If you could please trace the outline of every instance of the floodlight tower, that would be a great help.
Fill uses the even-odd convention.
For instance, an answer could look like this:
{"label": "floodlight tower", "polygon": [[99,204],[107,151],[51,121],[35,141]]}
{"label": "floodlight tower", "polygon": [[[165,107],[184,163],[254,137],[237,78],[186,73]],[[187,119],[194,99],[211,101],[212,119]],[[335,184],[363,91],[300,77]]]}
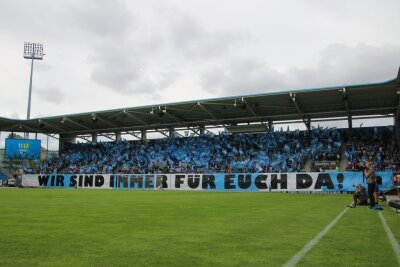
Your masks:
{"label": "floodlight tower", "polygon": [[35,43],[25,42],[24,45],[24,58],[27,59],[31,59],[31,69],[30,76],[29,91],[28,102],[27,115],[27,119],[30,119],[31,99],[32,87],[32,82],[33,70],[34,60],[42,60],[44,55],[43,50],[43,44],[39,43]]}

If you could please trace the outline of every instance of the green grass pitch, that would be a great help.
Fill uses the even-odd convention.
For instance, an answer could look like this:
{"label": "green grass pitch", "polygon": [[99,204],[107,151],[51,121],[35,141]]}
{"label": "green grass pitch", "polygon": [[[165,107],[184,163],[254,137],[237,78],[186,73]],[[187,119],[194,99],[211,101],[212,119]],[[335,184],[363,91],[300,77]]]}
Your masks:
{"label": "green grass pitch", "polygon": [[[351,201],[351,195],[322,195],[263,193],[156,191],[43,189],[0,189],[0,266],[281,266],[290,259],[340,214]],[[368,210],[366,206],[348,210],[326,235],[301,259],[297,266],[398,266],[397,259],[381,222],[377,211]],[[396,239],[400,244],[400,216],[384,204],[382,213]]]}

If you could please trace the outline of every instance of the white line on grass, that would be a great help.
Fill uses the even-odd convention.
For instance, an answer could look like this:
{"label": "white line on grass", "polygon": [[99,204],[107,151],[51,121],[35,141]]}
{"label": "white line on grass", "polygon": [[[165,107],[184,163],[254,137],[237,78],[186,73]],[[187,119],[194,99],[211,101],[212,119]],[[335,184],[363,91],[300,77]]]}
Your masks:
{"label": "white line on grass", "polygon": [[387,236],[390,241],[396,257],[399,264],[400,266],[400,247],[396,240],[385,219],[381,212],[379,212],[379,215],[383,226],[386,232]]}
{"label": "white line on grass", "polygon": [[337,217],[318,234],[310,241],[298,252],[287,262],[282,266],[289,267],[296,266],[298,262],[304,257],[306,253],[310,251],[322,238],[339,220],[347,211],[350,208],[345,208]]}

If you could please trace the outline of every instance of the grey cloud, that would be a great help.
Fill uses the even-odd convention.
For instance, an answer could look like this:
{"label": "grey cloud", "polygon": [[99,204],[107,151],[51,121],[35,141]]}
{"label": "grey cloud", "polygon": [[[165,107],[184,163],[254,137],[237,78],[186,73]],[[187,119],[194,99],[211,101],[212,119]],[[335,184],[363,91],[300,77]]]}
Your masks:
{"label": "grey cloud", "polygon": [[372,46],[364,44],[360,44],[354,47],[341,44],[334,44],[327,47],[321,54],[321,59],[318,66],[313,69],[298,68],[292,69],[288,72],[295,79],[291,82],[305,86],[306,82],[313,86],[320,86],[343,85],[358,83],[378,82],[387,80],[396,76],[400,61],[400,46],[396,45]]}
{"label": "grey cloud", "polygon": [[170,70],[168,71],[162,71],[158,73],[158,79],[157,79],[159,83],[159,89],[163,90],[164,89],[165,89],[175,82],[180,75],[180,73],[176,71]]}
{"label": "grey cloud", "polygon": [[172,8],[163,14],[168,26],[167,30],[168,34],[166,37],[173,50],[175,50],[177,55],[181,54],[186,59],[203,59],[208,60],[214,57],[219,57],[224,54],[225,54],[236,46],[250,39],[250,36],[246,33],[239,31],[230,31],[222,30],[212,31],[208,30],[194,17],[189,14]]}
{"label": "grey cloud", "polygon": [[[92,76],[92,80],[109,88],[119,91],[125,92],[129,91],[129,84],[130,82],[138,79],[140,74],[140,66],[130,59],[126,53],[130,49],[121,45],[113,42],[106,45],[96,47],[93,51],[89,58],[89,62],[93,65]],[[132,53],[128,54],[133,57]]]}
{"label": "grey cloud", "polygon": [[[109,89],[122,94],[153,94],[155,91],[162,90],[174,83],[179,76],[179,72],[172,70],[165,70],[152,67],[145,59],[144,52],[146,51],[136,52],[138,49],[131,41],[124,44],[109,43],[108,47],[100,46],[95,49],[89,60],[93,67],[92,74],[92,80],[99,84],[104,86]],[[107,52],[113,48],[113,53]]]}
{"label": "grey cloud", "polygon": [[137,55],[134,45],[130,43],[124,44],[119,44],[112,42],[105,46],[99,46],[95,48],[89,60],[93,67],[91,77],[93,81],[113,91],[124,94],[128,93],[146,93],[150,94],[157,89],[156,85],[148,76],[145,69],[146,65],[142,62],[141,57]]}
{"label": "grey cloud", "polygon": [[129,30],[134,30],[134,17],[129,11],[125,1],[99,1],[101,2],[93,1],[90,4],[91,8],[82,10],[76,7],[77,25],[84,31],[98,38],[99,42],[90,45],[92,51],[88,58],[88,61],[92,67],[91,79],[98,84],[113,91],[124,94],[129,93],[152,93],[156,87],[153,81],[146,76],[146,65],[142,58],[146,56],[146,51],[142,53],[140,44],[134,41],[129,34]]}
{"label": "grey cloud", "polygon": [[135,24],[135,19],[128,9],[126,1],[122,0],[109,1],[105,0],[65,1],[38,0],[33,3],[25,0],[16,0],[14,1],[8,1],[6,6],[0,3],[0,32],[4,32],[19,39],[34,38],[32,41],[51,43],[60,42],[58,43],[67,42],[69,46],[76,42],[82,42],[91,43],[99,41],[99,38],[103,38],[118,39],[129,31]]}
{"label": "grey cloud", "polygon": [[33,93],[35,96],[39,98],[40,96],[40,99],[50,103],[56,104],[60,104],[63,100],[64,99],[64,95],[63,91],[59,88],[55,87],[49,87],[45,88],[34,88]]}
{"label": "grey cloud", "polygon": [[[52,16],[53,12],[52,11],[53,7],[50,2],[42,1],[38,1],[33,5],[25,1],[15,0],[17,1],[2,1],[0,4],[1,15],[0,16],[0,30],[3,32],[7,32],[11,34],[32,33],[35,34],[40,32],[43,28],[47,19]],[[46,6],[48,12],[42,13]],[[50,27],[53,25],[49,24],[48,27]],[[42,14],[40,15],[33,15],[35,14]]]}
{"label": "grey cloud", "polygon": [[315,68],[291,68],[284,71],[279,71],[271,67],[267,64],[258,60],[250,59],[232,61],[217,67],[210,68],[201,75],[203,89],[212,92],[218,92],[219,95],[232,95],[252,93],[258,93],[268,91],[275,91],[281,89],[297,89],[344,85],[384,81],[395,77],[400,63],[400,46],[388,45],[378,47],[362,44],[352,47],[341,44],[335,44],[327,47],[321,54],[321,59]]}
{"label": "grey cloud", "polygon": [[[152,60],[162,47],[164,40],[161,36],[152,35],[151,32],[145,32],[147,38],[143,39],[139,38],[142,32],[135,28],[134,21],[138,19],[128,9],[125,2],[120,1],[116,4],[113,2],[106,14],[97,14],[96,10],[99,9],[99,4],[94,3],[94,9],[90,11],[90,15],[87,19],[83,14],[79,15],[80,20],[79,24],[84,25],[87,20],[91,23],[84,26],[83,29],[97,36],[101,41],[91,46],[92,52],[88,59],[92,67],[91,79],[98,84],[103,86],[108,89],[123,94],[152,94],[157,90],[163,89],[173,83],[178,76],[174,71],[158,71],[157,68],[152,67]],[[103,17],[105,17],[106,22],[102,22]],[[106,9],[102,5],[101,10]]]}
{"label": "grey cloud", "polygon": [[[121,16],[113,26],[120,25],[122,30],[118,31],[117,38],[109,38],[106,32],[102,38],[101,31],[96,29],[102,25],[96,19],[90,18],[90,22],[94,20],[93,27],[88,25],[83,28],[97,35],[102,39],[101,45],[93,45],[89,61],[92,66],[92,72],[91,77],[93,81],[111,90],[121,93],[131,93],[152,94],[156,91],[162,90],[173,84],[180,75],[179,68],[186,64],[194,64],[200,61],[212,60],[219,58],[235,45],[242,42],[244,34],[240,33],[224,31],[212,32],[206,30],[194,17],[172,8],[167,12],[162,12],[158,14],[165,22],[152,33],[151,28],[146,28],[147,32],[140,32],[144,29],[135,29],[135,35],[128,35],[125,27],[128,23],[130,14],[122,10],[123,4],[120,4],[118,8],[112,8],[111,17]],[[142,34],[146,35],[145,41],[135,37]],[[86,19],[80,14],[81,24],[85,23]],[[137,20],[140,25],[139,16]]]}
{"label": "grey cloud", "polygon": [[210,69],[201,76],[204,91],[215,92],[220,95],[235,95],[253,92],[259,92],[268,88],[279,88],[287,86],[284,74],[270,67],[266,64],[256,59],[244,59],[231,61],[228,64],[219,66],[215,68]]}
{"label": "grey cloud", "polygon": [[[123,38],[132,27],[134,27],[134,16],[130,13],[125,0],[118,0],[110,1],[106,0],[92,0],[84,2],[80,1],[74,5],[69,5],[68,12],[72,18],[72,26],[78,27],[79,30],[97,37],[104,38],[113,38],[118,39]],[[82,8],[82,3],[85,3],[84,8]]]}

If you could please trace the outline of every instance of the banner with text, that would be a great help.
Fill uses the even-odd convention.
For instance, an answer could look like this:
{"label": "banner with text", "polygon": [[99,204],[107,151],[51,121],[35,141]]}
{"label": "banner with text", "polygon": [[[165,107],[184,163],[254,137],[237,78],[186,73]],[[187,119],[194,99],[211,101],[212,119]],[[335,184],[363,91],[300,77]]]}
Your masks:
{"label": "banner with text", "polygon": [[[326,172],[324,173],[271,173],[249,174],[81,174],[77,175],[71,174],[27,175],[23,175],[22,180],[22,186],[29,187],[58,188],[78,188],[101,189],[120,189],[133,190],[137,189],[148,190],[160,189],[171,190],[191,190],[230,191],[269,191],[274,192],[291,191],[354,191],[354,185],[361,183],[365,185],[365,180],[361,172]],[[392,188],[392,172],[377,172],[377,176],[381,176],[382,184],[379,186],[382,191]]]}

